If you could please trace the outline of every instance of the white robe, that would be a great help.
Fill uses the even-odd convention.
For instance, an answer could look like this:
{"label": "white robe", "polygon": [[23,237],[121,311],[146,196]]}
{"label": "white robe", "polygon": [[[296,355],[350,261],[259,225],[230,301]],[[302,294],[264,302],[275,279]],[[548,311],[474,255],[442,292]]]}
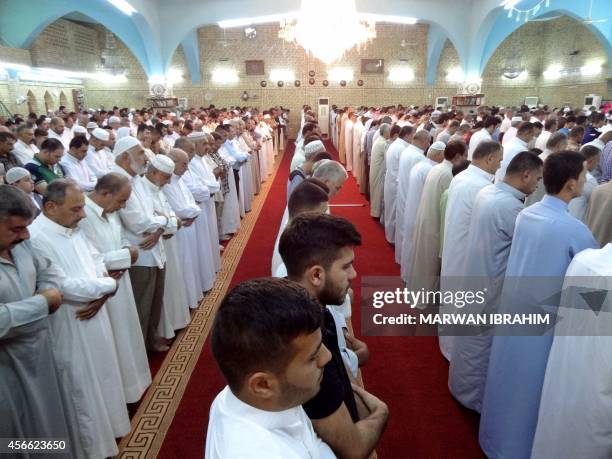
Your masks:
{"label": "white robe", "polygon": [[359,185],[360,182],[361,166],[361,139],[363,132],[364,127],[362,122],[358,120],[354,123],[353,130],[353,143],[352,147],[353,167],[353,175]]}
{"label": "white robe", "polygon": [[89,192],[93,190],[97,182],[96,176],[92,173],[87,164],[85,159],[81,160],[80,161],[69,153],[65,153],[60,162],[66,172],[66,175],[76,181],[82,191]]}
{"label": "white robe", "polygon": [[353,139],[353,135],[354,123],[349,118],[345,124],[345,142],[346,164],[346,171],[352,171],[354,167]]}
{"label": "white robe", "polygon": [[85,160],[89,168],[94,175],[99,178],[105,175],[110,172],[114,165],[108,155],[104,149],[97,150],[90,144]]}
{"label": "white robe", "polygon": [[401,250],[403,242],[404,233],[404,229],[403,225],[404,221],[404,210],[406,206],[406,201],[408,194],[408,190],[410,183],[410,173],[412,169],[417,163],[426,159],[424,151],[410,143],[401,154],[399,162],[399,168],[397,180],[397,198],[395,206],[396,210],[395,221],[395,232],[394,236],[395,248],[395,259],[397,263],[401,263]]}
{"label": "white robe", "polygon": [[403,152],[410,144],[399,137],[390,144],[385,155],[386,170],[384,180],[383,196],[384,204],[384,217],[385,235],[388,242],[395,243],[396,218],[396,211],[398,188],[398,180],[400,159]]}
{"label": "white robe", "polygon": [[[119,282],[119,287],[116,294],[107,300],[105,305],[111,324],[117,356],[120,367],[124,393],[127,403],[138,402],[151,382],[151,377],[145,345],[140,326],[139,319],[130,279],[129,272],[125,271]],[[104,215],[102,208],[87,197],[85,210],[88,217],[80,222],[79,226],[91,245],[101,254],[107,270],[127,269],[132,265],[128,248],[130,245],[124,236],[120,220],[116,213]]]}
{"label": "white robe", "polygon": [[[565,459],[581,458],[606,459],[612,456],[612,373],[610,365],[612,348],[612,337],[610,333],[612,321],[612,243],[600,249],[587,249],[575,256],[566,273],[559,313],[564,318],[557,325],[546,368],[532,453],[534,459],[556,458]],[[608,291],[599,313],[594,312],[581,294],[596,291]]]}
{"label": "white robe", "polygon": [[424,161],[418,162],[411,170],[405,208],[403,214],[404,221],[403,223],[404,233],[402,241],[400,261],[401,267],[401,278],[407,283],[410,276],[410,265],[412,257],[414,245],[414,237],[416,222],[416,218],[426,178],[429,172],[436,163],[427,157]]}
{"label": "white robe", "polygon": [[468,157],[467,159],[471,161],[474,152],[477,147],[481,142],[486,141],[491,141],[492,139],[491,134],[485,129],[483,128],[473,134],[470,139],[468,151]]}
{"label": "white robe", "polygon": [[518,137],[514,137],[507,142],[504,142],[503,153],[503,158],[501,162],[500,167],[496,172],[495,177],[495,183],[499,183],[504,180],[507,168],[512,159],[518,154],[529,149],[527,143]]}
{"label": "white robe", "polygon": [[[175,237],[178,245],[179,258],[184,267],[182,283],[187,299],[187,303],[190,308],[196,308],[203,296],[203,288],[198,257],[213,258],[208,243],[198,247],[195,221],[189,226],[180,228]],[[164,193],[177,216],[182,219],[201,218],[202,209],[196,204],[192,195],[180,176],[173,174],[171,182],[164,187]]]}
{"label": "white robe", "polygon": [[104,458],[119,454],[115,438],[125,436],[130,430],[130,424],[115,347],[113,334],[107,311],[104,305],[93,318],[83,321],[76,318],[76,310],[89,302],[115,291],[117,283],[110,277],[101,277],[105,268],[99,255],[87,241],[83,233],[60,226],[41,214],[30,226],[32,244],[35,249],[54,261],[66,276],[61,283],[61,289],[64,295],[64,304],[50,318],[50,324],[54,354],[66,403],[77,410],[77,426],[69,426],[77,430],[79,445],[71,445],[75,457]]}
{"label": "white robe", "polygon": [[[462,276],[465,262],[468,255],[465,250],[469,231],[473,205],[479,191],[486,186],[491,184],[495,176],[474,165],[470,165],[467,169],[453,178],[449,187],[445,218],[441,268],[441,291],[447,290],[445,277]],[[448,361],[451,357],[452,343],[452,336],[439,335],[439,340],[441,352]],[[439,310],[442,311],[442,305]]]}
{"label": "white robe", "polygon": [[586,177],[586,181],[584,185],[583,190],[580,196],[572,199],[568,205],[568,210],[571,215],[584,222],[591,194],[597,185],[598,185],[597,180],[590,172],[587,172]]}
{"label": "white robe", "polygon": [[20,162],[24,165],[32,160],[36,152],[32,145],[27,145],[22,141],[18,139],[14,145],[12,152]]}

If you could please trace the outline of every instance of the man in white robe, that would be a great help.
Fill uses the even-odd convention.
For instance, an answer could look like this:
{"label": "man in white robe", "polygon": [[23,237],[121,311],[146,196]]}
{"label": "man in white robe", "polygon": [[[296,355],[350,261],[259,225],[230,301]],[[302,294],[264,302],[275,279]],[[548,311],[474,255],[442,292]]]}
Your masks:
{"label": "man in white robe", "polygon": [[116,438],[126,435],[130,429],[130,425],[111,325],[104,303],[117,290],[118,284],[114,278],[106,276],[106,269],[99,254],[88,242],[84,234],[77,229],[78,223],[84,216],[85,197],[76,184],[68,179],[58,179],[47,186],[43,211],[29,227],[34,249],[55,262],[65,275],[60,284],[64,297],[64,304],[50,319],[54,355],[59,369],[64,402],[77,410],[77,425],[69,427],[76,430],[78,436],[77,443],[71,445],[74,457],[104,458],[118,454]]}
{"label": "man in white robe", "polygon": [[[390,124],[382,124],[379,129],[380,133],[380,137],[374,142],[372,149],[369,176],[370,198],[370,215],[377,219],[384,217],[384,209],[383,211],[384,200],[383,196],[384,190],[384,182],[386,170],[385,154],[389,146],[395,140],[391,134],[392,128]],[[396,137],[399,133],[398,129],[395,133]]]}
{"label": "man in white robe", "polygon": [[[69,424],[74,422],[74,408],[68,414],[63,410],[70,407],[62,404],[61,382],[52,351],[52,346],[49,317],[57,311],[62,302],[62,295],[59,289],[62,275],[61,270],[47,258],[32,248],[27,228],[35,214],[35,209],[26,193],[12,186],[2,185],[0,191],[0,378],[0,403],[3,415],[0,419],[0,435],[4,438],[69,438]],[[69,453],[59,457],[72,457]]]}
{"label": "man in white robe", "polygon": [[346,164],[346,171],[352,171],[354,167],[353,137],[353,132],[354,126],[356,119],[356,114],[351,111],[345,124],[345,142]]}
{"label": "man in white robe", "polygon": [[105,150],[106,144],[109,140],[110,136],[107,130],[99,128],[92,129],[92,132],[89,141],[89,147],[86,159],[87,164],[96,177],[101,177],[107,173],[110,172],[113,166],[113,162]]}
{"label": "man in white robe", "polygon": [[[228,154],[226,150],[223,148],[226,138],[224,131],[215,132],[221,139],[215,138],[216,142],[213,151],[231,167],[227,174],[227,179],[229,187],[228,193],[224,195],[224,202],[219,220],[219,233],[221,238],[226,240],[230,239],[232,235],[236,233],[240,227],[241,211],[241,203],[238,186],[236,182],[235,166],[237,166],[237,159]],[[268,142],[270,148],[272,142]],[[270,163],[273,161],[268,158]],[[272,153],[268,152],[269,156]]]}
{"label": "man in white robe", "polygon": [[106,268],[110,275],[117,280],[119,286],[115,295],[107,300],[105,307],[110,319],[117,356],[120,367],[126,403],[134,403],[141,399],[144,392],[151,383],[151,376],[144,341],[141,330],[130,278],[127,270],[135,261],[138,255],[138,249],[130,245],[125,237],[117,211],[124,207],[131,193],[131,185],[127,177],[114,173],[109,173],[99,180],[93,193],[86,198],[85,211],[87,218],[81,220],[79,227],[93,247],[101,254]]}
{"label": "man in white robe", "polygon": [[[494,175],[500,165],[502,158],[502,147],[498,142],[490,141],[482,141],[473,153],[472,162],[467,169],[453,178],[449,187],[445,219],[441,267],[441,291],[449,290],[449,286],[456,285],[452,278],[463,276],[463,265],[468,255],[465,242],[468,236],[473,206],[478,192],[483,188],[493,183]],[[439,337],[440,348],[442,353],[448,361],[451,357],[453,337],[442,333]],[[440,311],[447,309],[453,305],[440,305]],[[444,281],[447,276],[450,282]]]}
{"label": "man in white robe", "polygon": [[[525,197],[534,192],[542,176],[542,161],[534,153],[522,152],[515,156],[511,162],[503,182],[486,186],[477,194],[474,204],[467,238],[465,242],[467,255],[464,262],[465,291],[472,291],[486,289],[486,301],[483,307],[488,312],[497,312],[507,263],[513,236],[516,217],[524,207]],[[480,413],[488,366],[491,336],[454,336],[449,372],[449,388],[453,396],[463,405]],[[472,314],[484,313],[478,307],[469,306],[463,311]]]}
{"label": "man in white robe", "polygon": [[353,175],[358,185],[362,179],[361,174],[361,160],[362,162],[361,153],[362,152],[361,145],[361,140],[363,132],[364,126],[359,115],[354,122],[353,131],[353,144],[352,148],[353,160]]}
{"label": "man in white robe", "polygon": [[401,263],[401,254],[404,232],[404,211],[410,183],[410,173],[412,169],[417,163],[426,159],[425,153],[431,144],[431,136],[427,131],[423,130],[415,133],[412,142],[401,154],[399,162],[399,169],[397,177],[397,198],[395,206],[396,208],[394,241],[395,245],[395,259],[397,263]]}
{"label": "man in white robe", "polygon": [[[612,242],[599,249],[586,249],[575,256],[566,272],[559,312],[563,319],[555,326],[555,335],[548,359],[540,403],[537,427],[531,456],[535,459],[554,458],[590,458],[604,459],[609,457],[612,450],[612,438],[610,434],[610,421],[612,385],[609,362],[611,358],[612,339],[610,335],[612,311]],[[587,296],[595,292],[607,292],[606,296],[597,298]]]}
{"label": "man in white robe", "polygon": [[89,144],[84,136],[77,136],[71,140],[69,148],[60,161],[61,164],[66,172],[67,176],[77,182],[81,190],[85,192],[89,192],[93,190],[97,181],[97,177],[92,173],[87,164],[85,159],[88,153]]}
{"label": "man in white robe", "polygon": [[529,150],[528,145],[533,139],[535,132],[533,124],[529,122],[524,122],[519,125],[515,136],[506,141],[506,136],[504,136],[503,155],[501,166],[496,173],[495,180],[496,184],[502,182],[504,178],[506,169],[513,158],[520,152]]}
{"label": "man in white robe", "polygon": [[65,123],[63,119],[59,117],[54,117],[49,124],[48,138],[52,138],[56,139],[60,141],[64,147],[66,152],[69,148],[69,144],[73,137],[73,132],[65,127]]}
{"label": "man in white robe", "polygon": [[34,132],[33,128],[24,123],[18,127],[15,133],[17,140],[13,147],[13,153],[18,160],[24,165],[31,161],[35,155],[39,150],[32,145],[32,142],[34,138]]}
{"label": "man in white robe", "polygon": [[411,143],[414,131],[412,127],[407,126],[400,129],[398,138],[391,143],[385,155],[386,171],[384,181],[384,211],[385,237],[389,243],[395,243],[396,215],[396,204],[398,185],[398,176],[400,159],[401,155]]}
{"label": "man in white robe", "polygon": [[511,125],[505,133],[504,133],[502,141],[502,145],[506,148],[507,143],[511,141],[516,135],[518,130],[519,125],[523,122],[523,118],[520,116],[515,116],[511,118]]}
{"label": "man in white robe", "polygon": [[410,262],[412,258],[416,217],[424,185],[428,174],[435,165],[441,163],[444,159],[444,151],[446,146],[441,140],[433,143],[427,151],[426,159],[415,164],[410,173],[408,190],[406,198],[406,205],[403,214],[404,222],[402,226],[404,230],[402,241],[400,261],[401,267],[401,275],[404,282],[408,282],[408,274]]}
{"label": "man in white robe", "polygon": [[484,141],[492,141],[492,135],[502,122],[496,117],[490,116],[485,119],[483,128],[473,134],[471,138],[470,138],[468,154],[468,160],[472,160],[473,153],[479,144]]}
{"label": "man in white robe", "polygon": [[535,142],[535,148],[539,149],[543,151],[546,147],[547,142],[551,135],[557,131],[557,122],[556,118],[548,118],[544,123],[544,129],[537,138]]}
{"label": "man in white robe", "polygon": [[587,166],[587,170],[586,181],[581,196],[574,199],[568,204],[568,209],[571,215],[572,215],[583,222],[588,208],[589,201],[593,191],[598,184],[596,179],[593,174],[600,161],[601,151],[595,147],[586,145],[581,148],[580,152],[585,158]]}

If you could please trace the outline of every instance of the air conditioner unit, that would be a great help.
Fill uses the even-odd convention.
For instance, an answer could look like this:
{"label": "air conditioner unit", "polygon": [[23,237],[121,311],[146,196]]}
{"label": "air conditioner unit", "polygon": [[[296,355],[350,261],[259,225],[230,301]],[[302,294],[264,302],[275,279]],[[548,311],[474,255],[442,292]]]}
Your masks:
{"label": "air conditioner unit", "polygon": [[325,97],[318,98],[318,124],[320,128],[323,135],[328,136],[329,134],[329,98]]}
{"label": "air conditioner unit", "polygon": [[526,105],[531,109],[533,109],[537,107],[539,102],[539,98],[535,96],[527,96],[529,97],[525,97],[524,104],[525,105]]}
{"label": "air conditioner unit", "polygon": [[449,98],[447,97],[437,97],[436,99],[435,108],[442,107],[447,107],[449,102]]}
{"label": "air conditioner unit", "polygon": [[588,109],[592,106],[599,108],[601,104],[602,98],[603,97],[594,94],[590,94],[584,97],[584,109]]}

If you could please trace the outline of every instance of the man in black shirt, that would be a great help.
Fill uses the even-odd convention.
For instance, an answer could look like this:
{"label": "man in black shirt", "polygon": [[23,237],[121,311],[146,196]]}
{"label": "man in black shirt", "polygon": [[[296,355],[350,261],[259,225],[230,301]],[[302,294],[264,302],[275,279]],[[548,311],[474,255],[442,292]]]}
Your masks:
{"label": "man in black shirt", "polygon": [[[312,421],[316,432],[333,450],[338,457],[368,457],[376,446],[384,429],[388,415],[388,407],[379,399],[351,383],[340,353],[335,322],[330,312],[324,306],[323,342],[331,353],[331,360],[325,367],[319,393],[302,406]],[[324,214],[305,213],[296,217],[283,232],[279,244],[279,251],[287,270],[288,278],[303,286],[323,305],[342,304],[356,273],[353,267],[354,247],[361,244],[361,238],[353,224],[342,218]],[[367,413],[359,417],[357,398]]]}

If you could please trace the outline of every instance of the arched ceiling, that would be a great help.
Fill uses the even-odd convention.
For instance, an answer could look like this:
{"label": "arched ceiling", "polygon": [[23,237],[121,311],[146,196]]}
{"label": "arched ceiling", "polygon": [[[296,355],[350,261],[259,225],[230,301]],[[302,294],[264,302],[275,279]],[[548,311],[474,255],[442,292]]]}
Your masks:
{"label": "arched ceiling", "polygon": [[[127,0],[138,11],[130,16],[121,12],[106,0],[55,0],[51,2],[44,0],[0,0],[0,40],[10,47],[27,48],[43,29],[57,19],[71,13],[83,14],[102,24],[118,36],[134,54],[149,77],[167,73],[176,47],[182,44],[194,82],[198,80],[200,71],[197,35],[197,27],[214,24],[221,20],[280,14],[299,10],[300,0],[287,0],[280,3],[276,0]],[[500,0],[431,0],[356,0],[358,12],[415,17],[421,22],[430,24],[427,63],[428,84],[433,84],[433,79],[445,40],[449,39],[457,51],[462,66],[467,78],[479,78],[495,49],[523,23],[507,18],[506,12],[500,6]],[[586,25],[599,39],[611,59],[612,57],[612,11],[609,0],[593,0],[593,16],[608,18],[607,22]],[[536,18],[558,12],[582,20],[588,17],[589,0],[550,0],[550,7],[541,9]],[[539,0],[522,0],[518,7],[528,8]]]}

